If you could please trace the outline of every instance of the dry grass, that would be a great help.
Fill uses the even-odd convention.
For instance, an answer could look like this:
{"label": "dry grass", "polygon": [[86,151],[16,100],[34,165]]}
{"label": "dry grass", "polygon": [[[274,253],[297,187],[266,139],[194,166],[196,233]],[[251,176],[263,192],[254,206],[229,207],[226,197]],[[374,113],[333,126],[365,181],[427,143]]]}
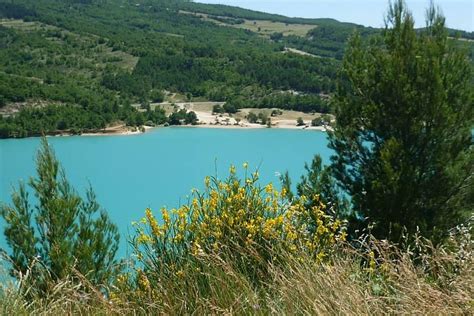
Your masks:
{"label": "dry grass", "polygon": [[308,32],[316,27],[316,25],[304,24],[289,24],[264,20],[247,20],[242,24],[230,25],[237,28],[246,29],[265,36],[269,36],[274,33],[281,33],[285,36],[293,35],[302,37],[306,36]]}
{"label": "dry grass", "polygon": [[[28,301],[13,287],[6,287],[0,294],[0,310],[2,314],[26,315],[87,314],[111,315],[128,314],[196,314],[327,315],[434,314],[472,315],[474,300],[474,263],[471,248],[468,256],[461,260],[458,252],[453,253],[441,248],[429,248],[430,255],[424,254],[422,262],[413,264],[413,253],[409,251],[403,252],[384,242],[372,241],[356,249],[348,245],[339,250],[336,256],[324,263],[319,263],[304,255],[297,258],[289,256],[283,265],[272,266],[267,280],[260,286],[255,286],[253,282],[233,268],[233,264],[216,256],[202,257],[203,270],[197,271],[190,269],[184,278],[163,279],[155,292],[141,292],[135,289],[112,289],[112,299],[107,299],[85,283],[81,284],[65,281],[55,286],[49,295]],[[372,270],[367,251],[375,251],[377,265]],[[207,287],[200,286],[204,277]],[[457,267],[455,272],[450,270],[451,265]]]}
{"label": "dry grass", "polygon": [[20,19],[0,19],[0,25],[9,28],[11,28],[26,32],[29,31],[36,31],[41,29],[48,30],[52,30],[59,29],[59,28],[49,25],[34,21],[30,22],[27,22]]}
{"label": "dry grass", "polygon": [[237,113],[232,116],[244,120],[247,115],[251,112],[257,114],[262,113],[268,117],[270,117],[273,110],[281,111],[283,113],[271,118],[273,122],[283,121],[287,121],[296,122],[297,119],[301,117],[305,121],[311,122],[312,120],[321,116],[321,113],[308,113],[297,111],[287,110],[283,110],[275,108],[244,108]]}
{"label": "dry grass", "polygon": [[185,11],[180,11],[181,14],[187,14],[194,15],[199,17],[203,20],[211,22],[221,26],[231,27],[249,30],[264,36],[268,37],[274,33],[281,33],[285,36],[293,35],[301,37],[305,37],[309,31],[317,27],[317,25],[311,24],[291,24],[266,20],[252,20],[244,19],[244,23],[240,24],[227,24],[217,20],[213,19],[212,16],[202,13],[197,13]]}

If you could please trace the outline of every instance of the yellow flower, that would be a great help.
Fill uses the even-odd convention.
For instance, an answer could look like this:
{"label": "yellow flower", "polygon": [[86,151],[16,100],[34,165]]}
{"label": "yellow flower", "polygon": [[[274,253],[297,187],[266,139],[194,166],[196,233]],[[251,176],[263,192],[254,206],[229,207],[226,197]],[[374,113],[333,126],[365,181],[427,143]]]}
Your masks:
{"label": "yellow flower", "polygon": [[209,188],[210,186],[210,178],[211,177],[207,176],[205,178],[205,184],[206,188]]}
{"label": "yellow flower", "polygon": [[369,270],[371,273],[375,271],[376,266],[375,255],[373,251],[370,251],[369,256]]}
{"label": "yellow flower", "polygon": [[140,246],[140,244],[145,244],[153,242],[152,241],[152,239],[149,235],[142,233],[138,236],[137,241],[137,242]]}
{"label": "yellow flower", "polygon": [[170,225],[170,217],[168,211],[167,212],[166,208],[162,208],[161,213],[162,211],[162,217],[167,227],[168,226]]}
{"label": "yellow flower", "polygon": [[244,163],[243,164],[243,168],[246,169],[248,168],[248,163],[246,162]]}
{"label": "yellow flower", "polygon": [[344,231],[339,235],[338,240],[342,241],[346,241],[347,233]]}
{"label": "yellow flower", "polygon": [[150,283],[148,279],[144,273],[140,273],[139,282],[142,287],[148,290],[150,287]]}
{"label": "yellow flower", "polygon": [[272,193],[273,189],[273,187],[272,183],[269,183],[265,188],[265,192],[268,193]]}
{"label": "yellow flower", "polygon": [[231,165],[230,169],[229,170],[230,174],[233,175],[236,173],[236,169],[234,165]]}
{"label": "yellow flower", "polygon": [[147,208],[145,212],[146,213],[146,217],[149,223],[152,230],[153,235],[156,237],[160,236],[162,233],[157,222],[149,208]]}
{"label": "yellow flower", "polygon": [[317,256],[317,260],[321,262],[322,261],[323,261],[326,255],[323,251],[322,251],[318,253]]}

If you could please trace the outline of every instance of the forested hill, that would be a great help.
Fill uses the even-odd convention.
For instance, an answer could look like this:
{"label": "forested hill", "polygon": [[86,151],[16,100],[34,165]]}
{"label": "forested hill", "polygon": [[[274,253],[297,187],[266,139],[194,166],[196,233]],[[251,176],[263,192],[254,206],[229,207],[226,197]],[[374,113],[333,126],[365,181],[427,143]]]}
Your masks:
{"label": "forested hill", "polygon": [[[187,1],[169,0],[0,0],[0,137],[22,137],[58,131],[78,132],[93,131],[120,122],[133,126],[164,123],[167,119],[159,108],[153,112],[148,105],[150,102],[175,101],[168,96],[180,95],[187,99],[228,102],[228,108],[235,109],[246,107],[275,107],[305,111],[330,112],[326,99],[334,90],[337,71],[347,38],[356,28],[364,36],[375,34],[378,30],[327,19],[296,19],[226,6],[200,4]],[[138,110],[133,104],[143,104],[143,110]]]}

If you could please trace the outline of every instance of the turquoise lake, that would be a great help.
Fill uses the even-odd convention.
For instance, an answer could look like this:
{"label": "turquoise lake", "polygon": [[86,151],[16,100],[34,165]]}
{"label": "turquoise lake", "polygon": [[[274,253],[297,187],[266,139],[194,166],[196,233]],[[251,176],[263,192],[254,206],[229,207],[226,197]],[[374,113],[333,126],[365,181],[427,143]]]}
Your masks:
{"label": "turquoise lake", "polygon": [[[251,129],[160,128],[141,135],[121,136],[96,136],[54,137],[48,138],[64,168],[68,179],[81,194],[90,182],[102,207],[106,209],[114,223],[118,225],[121,232],[121,247],[118,254],[120,258],[127,255],[127,239],[131,229],[130,223],[143,217],[145,208],[150,207],[157,213],[162,206],[175,207],[186,202],[192,188],[201,189],[204,185],[204,177],[208,175],[216,175],[222,179],[228,175],[229,165],[234,164],[241,172],[243,162],[248,162],[251,170],[259,169],[261,183],[279,183],[278,175],[288,170],[294,184],[304,172],[304,164],[311,161],[315,154],[320,154],[327,163],[332,152],[327,147],[327,133],[315,131],[273,129]],[[0,140],[0,201],[10,203],[10,194],[13,186],[35,174],[35,156],[40,142],[39,138]],[[0,247],[6,246],[3,234],[3,223],[0,219],[1,232]]]}

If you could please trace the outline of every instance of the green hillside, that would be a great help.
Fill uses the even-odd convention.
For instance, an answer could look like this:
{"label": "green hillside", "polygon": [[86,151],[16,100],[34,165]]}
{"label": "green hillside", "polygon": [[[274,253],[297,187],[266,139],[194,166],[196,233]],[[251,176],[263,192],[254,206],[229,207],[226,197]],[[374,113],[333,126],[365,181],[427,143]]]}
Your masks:
{"label": "green hillside", "polygon": [[188,99],[227,102],[228,108],[235,109],[243,107],[276,107],[307,112],[331,112],[326,98],[320,97],[332,94],[335,88],[335,79],[346,41],[355,28],[364,36],[374,35],[377,30],[328,19],[296,19],[226,6],[200,4],[186,1],[154,0],[123,1],[119,0],[24,0],[12,1],[0,0],[0,137],[22,137],[60,131],[77,133],[97,130],[122,121],[131,126],[140,126],[147,122],[160,125],[167,120],[162,111],[138,110],[131,105],[142,104],[144,109],[149,109],[148,102],[160,102],[169,94],[185,95]]}

